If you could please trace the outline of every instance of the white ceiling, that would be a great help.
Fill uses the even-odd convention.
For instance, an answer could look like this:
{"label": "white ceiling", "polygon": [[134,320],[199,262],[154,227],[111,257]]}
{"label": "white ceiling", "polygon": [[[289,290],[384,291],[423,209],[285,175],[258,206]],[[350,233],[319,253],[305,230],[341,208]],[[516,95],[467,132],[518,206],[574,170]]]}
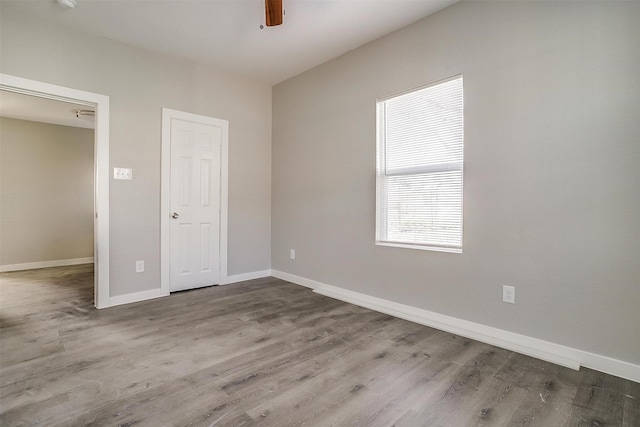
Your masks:
{"label": "white ceiling", "polygon": [[68,126],[87,128],[94,128],[94,118],[85,116],[78,118],[75,113],[78,110],[95,110],[92,107],[17,93],[1,90],[0,93],[0,117],[5,117]]}
{"label": "white ceiling", "polygon": [[179,57],[273,85],[314,67],[366,43],[405,26],[458,1],[454,0],[284,0],[285,16],[283,26],[259,28],[264,22],[264,0],[78,0],[75,9],[66,9],[57,4],[56,0],[1,0],[2,9],[11,11],[14,17],[30,16],[91,34],[102,36],[141,48]]}

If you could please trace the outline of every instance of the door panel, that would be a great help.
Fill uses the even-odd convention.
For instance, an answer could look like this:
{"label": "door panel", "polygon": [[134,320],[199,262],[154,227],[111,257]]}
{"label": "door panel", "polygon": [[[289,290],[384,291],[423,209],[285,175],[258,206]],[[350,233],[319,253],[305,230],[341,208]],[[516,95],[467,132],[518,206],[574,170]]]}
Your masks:
{"label": "door panel", "polygon": [[173,118],[171,122],[171,177],[170,181],[171,197],[171,212],[176,218],[171,217],[170,248],[170,290],[175,291],[219,284],[220,250],[220,182],[222,130],[218,127]]}

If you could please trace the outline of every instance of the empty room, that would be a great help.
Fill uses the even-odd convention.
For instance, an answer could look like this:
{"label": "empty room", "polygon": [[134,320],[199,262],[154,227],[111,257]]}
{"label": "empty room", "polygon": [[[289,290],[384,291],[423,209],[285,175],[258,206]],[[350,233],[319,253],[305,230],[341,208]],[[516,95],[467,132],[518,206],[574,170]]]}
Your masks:
{"label": "empty room", "polygon": [[640,426],[640,1],[316,0],[0,0],[0,425],[5,426],[624,426]]}

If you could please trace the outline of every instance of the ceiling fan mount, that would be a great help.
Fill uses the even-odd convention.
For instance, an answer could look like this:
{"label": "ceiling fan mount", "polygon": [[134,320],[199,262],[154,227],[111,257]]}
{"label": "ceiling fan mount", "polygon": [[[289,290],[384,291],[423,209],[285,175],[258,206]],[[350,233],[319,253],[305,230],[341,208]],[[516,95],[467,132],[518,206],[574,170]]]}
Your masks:
{"label": "ceiling fan mount", "polygon": [[283,0],[265,0],[265,7],[266,25],[268,27],[281,25],[283,22]]}

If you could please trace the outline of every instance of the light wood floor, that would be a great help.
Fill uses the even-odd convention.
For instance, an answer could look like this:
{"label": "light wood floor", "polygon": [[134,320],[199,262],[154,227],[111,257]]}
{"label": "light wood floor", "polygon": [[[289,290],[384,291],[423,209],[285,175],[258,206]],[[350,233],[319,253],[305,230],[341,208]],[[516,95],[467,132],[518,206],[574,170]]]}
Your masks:
{"label": "light wood floor", "polygon": [[640,426],[640,385],[588,369],[575,371],[314,294],[306,288],[271,278],[180,293],[165,298],[97,311],[92,306],[92,265],[1,273],[0,302],[1,335],[0,368],[0,425],[5,426],[37,425],[92,426],[457,426]]}

